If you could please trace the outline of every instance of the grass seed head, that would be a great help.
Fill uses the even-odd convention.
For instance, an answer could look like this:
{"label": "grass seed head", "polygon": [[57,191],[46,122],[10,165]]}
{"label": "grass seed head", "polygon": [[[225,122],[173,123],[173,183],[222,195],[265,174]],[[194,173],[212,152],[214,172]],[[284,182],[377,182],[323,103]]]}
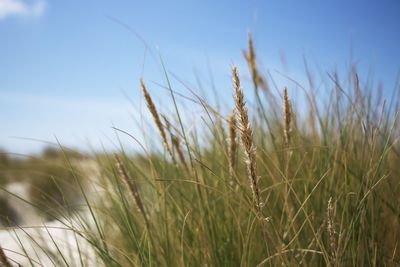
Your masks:
{"label": "grass seed head", "polygon": [[284,127],[283,131],[284,133],[284,137],[285,145],[288,146],[290,145],[291,133],[291,118],[292,120],[291,107],[290,100],[289,100],[287,88],[285,86],[284,90],[283,101],[283,113]]}
{"label": "grass seed head", "polygon": [[238,122],[238,126],[240,134],[241,143],[245,153],[247,170],[249,178],[254,200],[256,204],[257,209],[260,210],[261,206],[260,190],[258,186],[258,180],[256,166],[256,150],[253,143],[253,135],[248,116],[248,111],[244,99],[244,95],[242,90],[240,86],[240,82],[238,74],[237,67],[233,65],[232,70],[232,77],[234,93],[234,97],[236,112],[235,111],[236,119]]}
{"label": "grass seed head", "polygon": [[172,144],[174,148],[178,155],[179,160],[180,160],[183,165],[184,166],[185,170],[189,170],[184,154],[181,148],[180,142],[178,138],[174,135],[171,132],[171,136]]}
{"label": "grass seed head", "polygon": [[337,249],[336,245],[335,232],[334,224],[333,213],[332,198],[329,198],[328,202],[327,211],[327,229],[329,237],[329,243],[332,253],[333,258],[336,258]]}
{"label": "grass seed head", "polygon": [[140,211],[142,212],[143,216],[147,216],[145,214],[144,206],[141,199],[137,188],[135,183],[134,182],[130,177],[120,157],[116,154],[114,154],[115,161],[116,163],[116,167],[120,175],[127,186],[137,205]]}
{"label": "grass seed head", "polygon": [[262,77],[259,73],[256,62],[256,57],[254,49],[252,37],[250,33],[248,35],[248,51],[243,51],[243,54],[246,61],[251,74],[251,76],[255,89],[257,89],[260,87],[266,91],[269,89],[266,85],[266,83]]}
{"label": "grass seed head", "polygon": [[165,131],[160,119],[160,117],[150,95],[147,90],[143,80],[141,78],[140,83],[141,90],[145,99],[147,107],[152,115],[154,121],[159,132],[161,136],[164,147],[172,157],[172,153],[170,147],[169,147]]}
{"label": "grass seed head", "polygon": [[234,112],[233,112],[229,114],[228,121],[228,149],[229,171],[231,178],[234,176],[234,172],[236,160],[236,152],[237,148],[236,139],[236,129],[237,125],[236,124],[236,120]]}

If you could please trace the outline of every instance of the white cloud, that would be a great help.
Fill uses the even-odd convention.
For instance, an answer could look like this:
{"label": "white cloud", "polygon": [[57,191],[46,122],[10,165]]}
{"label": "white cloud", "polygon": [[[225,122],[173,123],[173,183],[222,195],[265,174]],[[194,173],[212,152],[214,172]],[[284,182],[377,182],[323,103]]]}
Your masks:
{"label": "white cloud", "polygon": [[36,0],[32,3],[30,3],[30,4],[25,1],[19,0],[0,0],[0,19],[2,19],[13,16],[26,17],[38,17],[44,14],[44,13],[46,9],[46,4],[45,0]]}

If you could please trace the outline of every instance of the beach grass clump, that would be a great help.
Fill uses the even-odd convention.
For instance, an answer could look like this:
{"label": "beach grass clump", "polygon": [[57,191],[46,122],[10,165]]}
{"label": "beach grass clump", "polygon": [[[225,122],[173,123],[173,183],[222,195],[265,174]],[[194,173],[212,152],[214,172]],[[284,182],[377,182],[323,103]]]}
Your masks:
{"label": "beach grass clump", "polygon": [[[400,266],[399,244],[400,234],[400,190],[398,178],[400,174],[399,120],[399,85],[393,92],[393,97],[387,102],[376,98],[375,87],[365,75],[357,74],[352,81],[339,79],[335,73],[328,73],[319,89],[313,87],[313,83],[296,85],[304,95],[300,98],[292,94],[292,82],[275,90],[257,90],[275,83],[272,76],[263,76],[256,63],[253,41],[249,36],[249,47],[245,54],[252,83],[242,83],[236,66],[232,67],[233,106],[212,107],[204,98],[195,94],[184,97],[174,89],[166,71],[167,89],[170,93],[173,110],[161,111],[150,96],[151,89],[142,79],[139,86],[158,133],[150,134],[144,129],[148,143],[142,144],[140,153],[132,154],[123,149],[115,154],[94,155],[98,168],[95,200],[86,197],[86,190],[81,190],[87,212],[85,216],[74,213],[78,219],[72,230],[89,241],[97,256],[98,266]],[[201,118],[195,123],[188,118],[196,117],[178,101],[187,101],[196,106]],[[308,68],[304,76],[309,77]],[[229,95],[232,91],[222,92]]]}

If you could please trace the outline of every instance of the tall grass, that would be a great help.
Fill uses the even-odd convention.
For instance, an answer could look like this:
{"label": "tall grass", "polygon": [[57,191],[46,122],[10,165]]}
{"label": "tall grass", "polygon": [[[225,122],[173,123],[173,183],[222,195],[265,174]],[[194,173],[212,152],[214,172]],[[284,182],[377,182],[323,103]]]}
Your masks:
{"label": "tall grass", "polygon": [[[232,90],[235,102],[235,117],[207,104],[206,100],[196,96],[196,101],[206,115],[201,127],[210,131],[203,133],[206,142],[202,142],[197,134],[188,134],[187,127],[175,100],[175,92],[168,80],[168,87],[175,106],[175,119],[159,114],[148,89],[141,80],[141,88],[159,134],[159,140],[167,153],[151,151],[144,155],[129,155],[122,151],[117,156],[107,155],[98,156],[99,182],[103,193],[94,201],[85,196],[85,203],[90,211],[89,215],[76,214],[76,222],[67,225],[87,241],[95,252],[98,266],[400,266],[398,243],[400,239],[400,196],[399,192],[400,158],[398,112],[399,92],[397,88],[389,101],[381,101],[375,95],[375,90],[367,83],[362,85],[355,69],[349,75],[349,79],[339,80],[336,75],[328,75],[329,81],[324,89],[328,97],[322,97],[311,81],[308,85],[297,85],[303,89],[305,102],[295,103],[288,90],[281,88],[276,94],[272,90],[270,78],[263,76],[257,66],[257,60],[250,36],[248,51],[244,52],[254,88],[241,88],[239,70],[234,66],[232,75],[233,83]],[[256,95],[255,102],[249,105],[245,101],[252,96],[251,91]]]}

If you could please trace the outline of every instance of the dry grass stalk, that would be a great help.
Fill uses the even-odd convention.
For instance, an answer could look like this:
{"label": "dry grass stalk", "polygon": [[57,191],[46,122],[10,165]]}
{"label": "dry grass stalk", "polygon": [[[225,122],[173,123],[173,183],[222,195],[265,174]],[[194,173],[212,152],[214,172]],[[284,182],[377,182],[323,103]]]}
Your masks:
{"label": "dry grass stalk", "polygon": [[256,63],[256,58],[254,50],[252,38],[250,33],[249,32],[248,39],[248,51],[243,51],[243,54],[250,70],[254,87],[257,89],[260,87],[266,91],[267,91],[267,87],[265,82],[261,75],[259,74]]}
{"label": "dry grass stalk", "polygon": [[332,198],[329,198],[327,210],[327,229],[329,236],[329,244],[331,248],[333,258],[336,259],[337,249],[336,245],[335,232],[334,224],[333,213]]}
{"label": "dry grass stalk", "polygon": [[178,155],[179,160],[180,160],[184,167],[187,171],[189,170],[188,167],[187,163],[180,145],[179,139],[174,135],[171,132],[171,138],[173,146]]}
{"label": "dry grass stalk", "polygon": [[161,116],[163,119],[165,124],[165,128],[166,128],[168,132],[171,132],[171,124],[167,117],[163,114],[161,114]]}
{"label": "dry grass stalk", "polygon": [[361,101],[361,93],[359,77],[357,71],[356,67],[354,64],[351,69],[351,74],[353,82],[354,92],[355,101],[353,102],[357,103]]}
{"label": "dry grass stalk", "polygon": [[[169,134],[173,149],[177,152],[179,160],[180,160],[184,167],[187,171],[189,170],[184,154],[181,147],[180,142],[177,136],[172,133],[172,127],[170,122],[166,116],[162,114],[161,115],[165,123],[165,126]],[[173,156],[173,160],[175,161],[175,159]]]}
{"label": "dry grass stalk", "polygon": [[283,110],[284,130],[283,128],[284,136],[284,141],[286,146],[288,146],[290,145],[291,133],[291,118],[292,120],[291,107],[290,100],[289,100],[287,88],[285,86],[284,90],[283,103]]}
{"label": "dry grass stalk", "polygon": [[228,117],[228,148],[229,172],[232,179],[234,176],[234,172],[236,160],[236,152],[237,148],[236,139],[236,129],[237,125],[236,124],[236,120],[234,112],[232,112]]}
{"label": "dry grass stalk", "polygon": [[254,199],[257,209],[260,210],[261,206],[260,190],[258,186],[258,180],[256,166],[256,150],[253,143],[253,137],[252,130],[249,123],[248,112],[247,108],[245,105],[243,92],[240,86],[240,82],[236,66],[232,66],[232,75],[234,92],[234,96],[236,112],[236,119],[238,122],[238,127],[240,134],[241,143],[243,147],[245,153],[247,170]]}
{"label": "dry grass stalk", "polygon": [[167,141],[167,137],[160,119],[160,117],[150,95],[147,90],[143,80],[141,78],[140,83],[141,89],[145,99],[147,107],[152,115],[156,125],[158,129],[162,139],[163,144],[165,148],[172,157],[172,153]]}
{"label": "dry grass stalk", "polygon": [[0,245],[0,260],[1,266],[8,267],[12,267],[11,263],[10,262],[6,256],[4,252],[4,251]]}
{"label": "dry grass stalk", "polygon": [[136,203],[143,216],[146,218],[144,207],[137,189],[137,187],[133,180],[130,177],[122,161],[119,156],[116,154],[113,156],[115,157],[116,165],[117,169],[121,176],[124,181],[128,187],[128,188]]}
{"label": "dry grass stalk", "polygon": [[[169,120],[166,116],[167,115],[161,114],[162,119],[163,117],[165,127],[170,136],[170,142],[173,143],[172,138],[171,124]],[[174,157],[173,160],[175,160]]]}

